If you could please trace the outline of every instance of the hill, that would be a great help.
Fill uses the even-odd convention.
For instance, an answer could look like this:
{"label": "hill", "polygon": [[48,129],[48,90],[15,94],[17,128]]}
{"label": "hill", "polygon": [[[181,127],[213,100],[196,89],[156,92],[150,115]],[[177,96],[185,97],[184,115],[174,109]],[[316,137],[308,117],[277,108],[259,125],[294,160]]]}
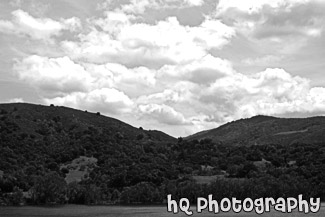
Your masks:
{"label": "hill", "polygon": [[263,116],[259,115],[251,118],[234,121],[226,124],[214,129],[203,131],[185,138],[187,140],[194,140],[211,139],[215,142],[221,142],[228,145],[254,145],[277,144],[281,144],[286,145],[296,143],[323,143],[325,140],[325,117],[295,118],[279,118],[268,116]]}
{"label": "hill", "polygon": [[[137,128],[116,119],[104,116],[99,113],[93,113],[65,107],[36,105],[23,103],[0,104],[0,206],[1,204],[1,192],[13,192],[15,187],[26,191],[30,190],[32,186],[36,187],[42,179],[44,184],[55,179],[59,183],[89,183],[91,179],[94,185],[108,185],[112,189],[119,189],[124,186],[130,186],[146,180],[151,183],[161,183],[164,177],[176,177],[170,169],[172,164],[168,160],[170,146],[178,140],[162,132],[155,130],[145,130],[141,128]],[[45,203],[44,199],[38,199],[38,203]],[[87,197],[84,194],[82,204]],[[156,173],[155,177],[150,173]],[[52,188],[51,193],[56,191]],[[159,171],[160,176],[156,176]],[[102,179],[95,178],[100,176]]]}
{"label": "hill", "polygon": [[[137,128],[113,118],[94,113],[64,107],[35,105],[22,103],[0,104],[0,205],[17,205],[23,203],[34,204],[62,204],[66,203],[89,204],[117,204],[162,203],[168,194],[172,194],[174,199],[187,198],[194,204],[198,196],[212,194],[219,200],[224,197],[250,198],[269,197],[295,197],[301,193],[306,197],[321,197],[325,200],[325,150],[323,136],[324,118],[320,117],[305,119],[282,119],[264,116],[258,116],[229,123],[214,130],[202,132],[193,136],[198,139],[176,139],[160,131]],[[273,143],[268,145],[248,145],[257,143],[262,144]]]}
{"label": "hill", "polygon": [[160,131],[152,130],[146,130],[136,128],[128,124],[113,118],[104,116],[99,113],[95,113],[59,106],[55,106],[53,105],[49,106],[21,103],[11,103],[9,104],[0,104],[0,118],[4,120],[6,119],[12,121],[20,130],[16,133],[32,135],[38,138],[44,134],[49,133],[45,131],[51,131],[53,126],[59,123],[61,130],[68,130],[77,133],[81,133],[86,130],[94,129],[102,132],[104,130],[110,134],[133,140],[139,139],[143,135],[142,137],[156,141],[174,142],[176,139]]}

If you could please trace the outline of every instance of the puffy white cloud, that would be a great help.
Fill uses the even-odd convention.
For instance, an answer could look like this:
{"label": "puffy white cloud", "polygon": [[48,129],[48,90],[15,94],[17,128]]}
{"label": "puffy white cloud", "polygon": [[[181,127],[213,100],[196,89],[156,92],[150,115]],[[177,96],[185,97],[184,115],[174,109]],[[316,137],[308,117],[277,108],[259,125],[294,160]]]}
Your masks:
{"label": "puffy white cloud", "polygon": [[91,85],[94,80],[85,69],[85,68],[80,65],[73,62],[69,57],[51,58],[34,55],[22,59],[15,64],[14,68],[17,74],[20,79],[43,91],[56,94],[64,92],[85,91],[89,90]]}
{"label": "puffy white cloud", "polygon": [[[109,11],[105,12],[105,18],[101,18],[89,20],[94,24],[99,27],[106,32],[110,34],[108,37],[115,38],[122,28],[126,26],[131,25],[131,21],[133,17],[133,16],[117,11]],[[84,41],[87,40],[85,37],[82,38]]]}
{"label": "puffy white cloud", "polygon": [[295,5],[299,4],[303,4],[308,2],[311,0],[244,0],[246,1],[238,0],[220,0],[216,10],[220,13],[225,12],[230,9],[236,9],[250,14],[259,12],[264,8],[262,7],[277,8],[284,6],[288,7],[288,10]]}
{"label": "puffy white cloud", "polygon": [[79,18],[74,17],[67,19],[62,19],[61,21],[57,21],[47,18],[35,18],[26,12],[25,12],[20,9],[12,12],[13,19],[12,21],[4,20],[0,20],[0,32],[11,34],[16,34],[30,37],[37,40],[48,40],[52,37],[61,35],[63,30],[75,30],[81,26]]}
{"label": "puffy white cloud", "polygon": [[[213,104],[218,113],[215,119],[218,120],[222,119],[227,120],[229,116],[233,119],[248,117],[259,114],[274,115],[298,112],[302,113],[317,112],[322,111],[318,109],[325,106],[325,99],[319,95],[324,91],[323,88],[311,88],[309,80],[298,76],[293,76],[282,69],[267,69],[266,71],[251,75],[235,74],[231,76],[219,79],[207,89],[204,92],[200,100],[206,104]],[[318,106],[310,106],[318,103]]]}
{"label": "puffy white cloud", "polygon": [[116,88],[126,93],[132,97],[137,97],[141,95],[146,94],[151,91],[150,89],[154,88],[156,83],[156,72],[145,67],[139,67],[131,69],[116,63],[109,63],[100,65],[81,62],[77,63],[73,61],[68,57],[50,58],[33,55],[23,59],[15,64],[15,70],[20,79],[26,81],[36,88],[45,92],[45,93],[58,94],[76,92],[80,91],[85,92],[102,88]]}
{"label": "puffy white cloud", "polygon": [[291,66],[289,69],[292,73],[303,74],[303,70],[292,69],[303,61],[301,56],[307,49],[311,53],[317,53],[310,45],[318,41],[321,45],[325,24],[324,26],[325,15],[323,12],[325,9],[325,2],[316,0],[274,0],[270,1],[262,0],[249,0],[245,1],[233,0],[221,0],[217,6],[216,17],[229,26],[233,27],[236,31],[237,35],[247,51],[242,49],[238,48],[239,52],[243,53],[240,65],[247,68],[240,70],[247,70],[249,67],[252,71],[256,71],[256,66],[261,70],[268,67],[284,67]]}
{"label": "puffy white cloud", "polygon": [[101,87],[113,87],[125,92],[128,96],[135,97],[145,94],[147,94],[149,90],[154,88],[156,83],[156,74],[154,70],[151,70],[145,67],[139,67],[130,69],[121,64],[113,63],[109,63],[100,65],[94,64],[83,64],[89,73],[94,79],[96,81],[93,86],[96,85],[96,88]]}
{"label": "puffy white cloud", "polygon": [[[307,96],[307,101],[304,106],[304,109],[309,111],[310,112],[324,112],[325,108],[325,88],[323,87],[313,87],[315,88],[311,88]],[[310,106],[311,105],[313,106]]]}
{"label": "puffy white cloud", "polygon": [[[119,10],[125,13],[132,14],[143,14],[149,9],[161,10],[164,9],[180,8],[195,7],[203,6],[204,2],[203,0],[167,0],[163,1],[159,0],[130,0],[129,3],[123,4],[119,7],[115,8],[115,10],[119,11]],[[104,8],[110,5],[111,4],[103,4]]]}
{"label": "puffy white cloud", "polygon": [[217,16],[229,24],[235,25],[237,29],[246,34],[249,34],[259,39],[268,38],[279,40],[284,37],[288,36],[295,37],[301,36],[314,37],[320,36],[324,28],[323,19],[324,21],[324,16],[325,2],[316,0],[274,0],[270,1],[264,0],[250,0],[246,1],[234,0],[221,0],[217,7]]}
{"label": "puffy white cloud", "polygon": [[151,0],[131,0],[129,4],[126,4],[121,7],[121,9],[123,12],[137,14],[143,14],[147,8],[157,8],[159,5],[157,1]]}
{"label": "puffy white cloud", "polygon": [[200,59],[191,62],[186,64],[172,65],[166,65],[162,67],[162,68],[158,70],[158,77],[164,77],[168,76],[177,80],[187,80],[196,83],[200,84],[213,83],[217,79],[222,77],[233,73],[234,71],[230,62],[213,56],[209,54]]}
{"label": "puffy white cloud", "polygon": [[190,124],[185,119],[182,113],[177,112],[175,109],[169,106],[162,104],[161,105],[157,104],[148,104],[146,105],[139,105],[139,108],[140,112],[146,115],[146,118],[150,117],[153,118],[161,123],[165,123],[171,125],[179,125]]}
{"label": "puffy white cloud", "polygon": [[[311,87],[308,79],[297,76],[293,76],[283,69],[271,68],[261,72],[247,75],[236,72],[229,61],[208,55],[199,60],[176,66],[168,64],[157,71],[145,67],[129,68],[117,63],[108,63],[99,65],[88,63],[75,63],[69,57],[53,58],[42,57],[33,55],[17,62],[15,67],[20,79],[24,80],[43,91],[44,102],[103,112],[109,115],[125,115],[134,122],[147,120],[155,126],[165,128],[162,124],[177,126],[184,126],[184,130],[179,128],[182,135],[217,126],[228,121],[244,117],[248,117],[259,114],[274,115],[281,115],[291,113],[318,113],[325,109],[324,87]],[[173,74],[174,71],[179,73]]]}
{"label": "puffy white cloud", "polygon": [[105,31],[100,31],[93,29],[90,33],[80,35],[80,42],[65,41],[62,44],[69,54],[77,58],[84,58],[91,62],[103,63],[106,62],[117,62],[125,65],[129,67],[144,66],[158,68],[166,64],[184,63],[198,59],[206,55],[208,50],[222,48],[235,34],[232,28],[225,25],[218,20],[206,19],[201,25],[193,27],[180,25],[176,17],[170,17],[166,20],[160,21],[154,25],[142,23],[131,23],[127,15],[114,12],[108,12],[107,17],[103,20],[97,20],[93,22]]}
{"label": "puffy white cloud", "polygon": [[101,89],[96,89],[89,92],[76,92],[66,95],[62,97],[49,98],[43,99],[47,104],[52,103],[58,105],[63,105],[72,107],[77,108],[88,109],[94,111],[101,111],[112,115],[130,112],[132,111],[133,101],[126,95],[122,92],[115,89],[109,88],[103,88]]}
{"label": "puffy white cloud", "polygon": [[72,31],[76,31],[81,28],[81,22],[79,18],[75,17],[70,17],[72,18],[65,19],[61,19],[61,23],[63,24],[63,29]]}
{"label": "puffy white cloud", "polygon": [[187,3],[191,6],[200,6],[204,4],[204,1],[202,0],[186,0]]}

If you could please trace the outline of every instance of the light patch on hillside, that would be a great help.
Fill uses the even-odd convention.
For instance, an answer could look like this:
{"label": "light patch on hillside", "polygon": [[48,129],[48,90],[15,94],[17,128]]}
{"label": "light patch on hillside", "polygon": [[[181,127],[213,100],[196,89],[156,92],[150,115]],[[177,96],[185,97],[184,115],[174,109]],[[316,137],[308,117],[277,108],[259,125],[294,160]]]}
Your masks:
{"label": "light patch on hillside", "polygon": [[79,182],[83,180],[88,178],[90,172],[96,167],[97,167],[97,159],[93,157],[89,157],[81,156],[80,157],[73,160],[72,162],[61,166],[60,169],[67,168],[69,171],[70,172],[66,174],[66,178],[65,179],[67,183],[75,182]]}

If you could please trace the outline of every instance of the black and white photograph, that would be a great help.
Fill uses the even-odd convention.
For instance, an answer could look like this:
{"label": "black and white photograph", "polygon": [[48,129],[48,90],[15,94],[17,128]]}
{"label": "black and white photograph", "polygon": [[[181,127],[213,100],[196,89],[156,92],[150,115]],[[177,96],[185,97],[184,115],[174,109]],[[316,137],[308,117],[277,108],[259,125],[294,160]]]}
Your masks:
{"label": "black and white photograph", "polygon": [[0,0],[0,217],[127,217],[214,216],[243,217],[254,216],[277,217],[288,216],[301,217],[310,216],[325,217],[325,0]]}

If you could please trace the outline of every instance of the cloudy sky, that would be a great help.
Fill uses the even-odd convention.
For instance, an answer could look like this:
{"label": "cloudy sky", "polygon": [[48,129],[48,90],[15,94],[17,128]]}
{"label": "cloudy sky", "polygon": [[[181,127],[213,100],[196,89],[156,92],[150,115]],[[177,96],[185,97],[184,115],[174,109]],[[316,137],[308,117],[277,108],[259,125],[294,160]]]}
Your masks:
{"label": "cloudy sky", "polygon": [[302,117],[325,114],[325,0],[144,0],[0,0],[0,102],[12,102],[21,101],[42,104],[62,105],[102,113],[129,123],[137,127],[141,126],[146,129],[158,129],[175,136],[185,136],[199,131],[216,127],[229,121],[261,114],[283,117]]}

